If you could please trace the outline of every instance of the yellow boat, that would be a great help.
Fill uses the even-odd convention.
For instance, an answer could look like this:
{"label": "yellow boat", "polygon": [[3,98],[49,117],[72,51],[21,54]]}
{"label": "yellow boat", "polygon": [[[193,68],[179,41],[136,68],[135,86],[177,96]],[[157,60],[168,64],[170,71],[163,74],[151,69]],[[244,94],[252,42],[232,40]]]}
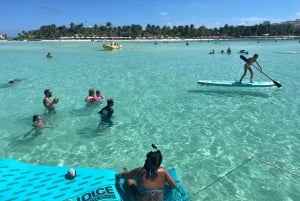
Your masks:
{"label": "yellow boat", "polygon": [[114,42],[110,44],[103,44],[103,48],[106,50],[116,50],[121,49],[122,46],[119,44]]}

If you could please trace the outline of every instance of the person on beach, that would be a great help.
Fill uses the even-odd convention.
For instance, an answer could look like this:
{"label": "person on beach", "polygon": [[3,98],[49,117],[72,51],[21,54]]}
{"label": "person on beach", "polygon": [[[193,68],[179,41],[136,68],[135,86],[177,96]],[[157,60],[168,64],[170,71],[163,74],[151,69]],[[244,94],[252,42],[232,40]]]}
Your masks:
{"label": "person on beach", "polygon": [[239,81],[239,83],[242,83],[243,78],[244,78],[247,73],[248,70],[250,73],[250,83],[253,83],[253,70],[251,66],[254,62],[255,63],[259,66],[261,72],[262,72],[262,68],[258,62],[257,63],[258,54],[254,54],[253,57],[252,57],[247,60],[249,61],[245,63],[244,66],[244,72]]}
{"label": "person on beach", "polygon": [[151,151],[146,155],[146,159],[143,167],[139,167],[129,171],[125,167],[123,173],[117,174],[116,177],[117,183],[121,177],[126,180],[126,184],[125,189],[129,191],[130,197],[129,195],[131,201],[135,200],[136,201],[147,201],[152,200],[159,201],[163,200],[163,188],[167,185],[173,188],[177,188],[177,184],[170,174],[164,168],[160,167],[163,158],[160,150],[158,150],[156,146],[152,144],[152,146],[156,151]]}
{"label": "person on beach", "polygon": [[53,113],[57,112],[55,110],[55,106],[53,106],[59,102],[59,100],[56,96],[52,101],[51,99],[52,95],[52,91],[49,89],[48,89],[44,90],[44,92],[45,96],[43,100],[43,104],[47,110],[48,113]]}
{"label": "person on beach", "polygon": [[114,104],[114,100],[112,98],[108,98],[110,99],[107,99],[107,105],[101,109],[98,113],[99,114],[100,114],[101,119],[98,125],[98,129],[103,129],[105,125],[108,125],[108,127],[111,127],[113,123],[111,120],[112,116],[114,112],[113,108]]}

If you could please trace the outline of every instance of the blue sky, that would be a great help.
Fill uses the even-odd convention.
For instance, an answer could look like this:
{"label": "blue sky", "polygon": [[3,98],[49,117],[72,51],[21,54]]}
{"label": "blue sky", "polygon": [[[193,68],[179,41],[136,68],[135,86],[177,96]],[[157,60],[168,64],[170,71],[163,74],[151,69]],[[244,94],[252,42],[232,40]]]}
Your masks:
{"label": "blue sky", "polygon": [[235,26],[240,24],[249,25],[259,24],[264,21],[281,22],[291,20],[300,19],[300,0],[287,0],[283,1],[265,0],[252,0],[248,1],[238,0],[80,0],[0,0],[0,34],[6,34],[9,36],[15,36],[23,31],[39,29],[43,25],[55,24],[58,26],[66,25],[68,28],[71,22],[76,24],[83,23],[85,27],[96,25],[103,25],[107,22],[111,22],[113,26],[118,26],[136,24],[142,25],[144,27],[148,24],[162,26],[166,25],[170,26],[187,25],[193,24],[197,27],[203,25],[208,28],[221,27],[226,24]]}

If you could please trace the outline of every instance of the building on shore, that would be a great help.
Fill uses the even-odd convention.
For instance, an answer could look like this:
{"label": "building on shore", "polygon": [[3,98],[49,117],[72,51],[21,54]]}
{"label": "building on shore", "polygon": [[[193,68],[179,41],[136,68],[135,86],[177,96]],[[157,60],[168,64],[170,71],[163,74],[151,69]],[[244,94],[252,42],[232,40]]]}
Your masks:
{"label": "building on shore", "polygon": [[295,19],[297,20],[292,20],[279,23],[273,23],[270,25],[290,25],[295,29],[296,29],[300,28],[300,19]]}

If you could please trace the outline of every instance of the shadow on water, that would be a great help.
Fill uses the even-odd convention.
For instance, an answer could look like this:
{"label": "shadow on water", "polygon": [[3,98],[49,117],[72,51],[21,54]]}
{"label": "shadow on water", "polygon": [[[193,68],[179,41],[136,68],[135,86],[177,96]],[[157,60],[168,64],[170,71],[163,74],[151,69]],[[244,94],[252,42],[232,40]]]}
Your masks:
{"label": "shadow on water", "polygon": [[78,129],[77,128],[76,134],[89,138],[92,138],[105,135],[110,129],[113,125],[113,122],[108,123],[104,122],[100,122],[97,127],[88,127],[88,126]]}
{"label": "shadow on water", "polygon": [[71,112],[70,110],[70,115],[75,116],[87,116],[93,113],[97,113],[100,110],[99,105],[101,104],[95,104],[93,105],[88,105],[84,107],[75,109],[74,108]]}
{"label": "shadow on water", "polygon": [[7,83],[3,84],[1,84],[0,87],[1,89],[8,88],[13,86],[13,84]]}
{"label": "shadow on water", "polygon": [[102,131],[96,127],[92,128],[93,127],[84,127],[76,130],[76,134],[80,135],[87,138],[91,138],[98,137],[104,135],[103,131]]}
{"label": "shadow on water", "polygon": [[233,90],[226,90],[208,89],[210,90],[204,89],[198,89],[196,90],[189,90],[186,92],[191,93],[199,93],[207,95],[220,96],[226,96],[230,97],[239,96],[249,96],[253,97],[268,98],[271,96],[267,94],[262,92],[252,91]]}
{"label": "shadow on water", "polygon": [[30,143],[34,141],[36,138],[42,134],[42,132],[32,132],[31,130],[19,136],[15,136],[12,140],[12,142],[8,144],[8,147],[17,147],[21,146],[26,145],[32,146],[31,145]]}

